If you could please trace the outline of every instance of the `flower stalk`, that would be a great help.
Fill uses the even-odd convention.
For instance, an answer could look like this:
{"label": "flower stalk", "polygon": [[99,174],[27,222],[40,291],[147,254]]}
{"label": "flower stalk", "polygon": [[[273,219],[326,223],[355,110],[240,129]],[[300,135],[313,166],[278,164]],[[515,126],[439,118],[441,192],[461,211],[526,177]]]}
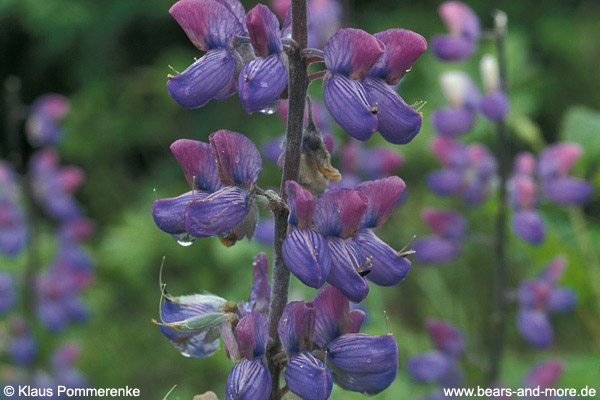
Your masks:
{"label": "flower stalk", "polygon": [[[505,298],[506,282],[506,255],[505,251],[508,239],[506,233],[507,197],[507,186],[509,162],[506,133],[506,121],[502,119],[496,122],[498,155],[499,171],[499,193],[496,223],[496,233],[495,244],[496,260],[493,285],[492,339],[490,343],[490,365],[488,378],[489,382],[495,382],[499,372],[504,345],[504,332],[506,313],[506,302]],[[506,13],[497,10],[495,17],[495,42],[497,47],[500,81],[499,80],[500,89],[506,93],[507,87],[507,71],[505,44],[506,24]]]}
{"label": "flower stalk", "polygon": [[[307,11],[306,0],[292,0],[291,5],[292,31],[292,39],[298,44],[298,48],[291,48],[288,54],[289,60],[289,78],[288,82],[289,102],[289,107],[286,130],[286,142],[285,155],[280,192],[284,201],[287,196],[284,185],[287,180],[297,180],[299,175],[301,147],[305,106],[308,84],[308,78],[307,65],[301,51],[307,47]],[[278,333],[278,325],[284,308],[288,301],[288,296],[290,277],[290,272],[283,259],[282,252],[282,243],[287,235],[289,210],[283,209],[275,213],[274,254],[271,296],[269,310],[269,343],[266,354],[272,381],[270,400],[278,400],[282,397],[279,386],[281,367],[275,361],[275,356],[280,352],[281,344]]]}

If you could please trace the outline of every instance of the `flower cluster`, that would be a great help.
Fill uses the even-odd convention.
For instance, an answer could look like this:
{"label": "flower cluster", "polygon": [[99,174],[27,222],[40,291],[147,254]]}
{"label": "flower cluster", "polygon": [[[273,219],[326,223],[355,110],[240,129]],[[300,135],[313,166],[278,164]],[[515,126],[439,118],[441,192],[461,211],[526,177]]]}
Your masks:
{"label": "flower cluster", "polygon": [[435,350],[416,356],[409,358],[407,362],[407,368],[409,373],[412,378],[420,382],[429,383],[434,383],[442,387],[427,398],[431,399],[446,398],[443,394],[441,388],[459,387],[462,383],[463,378],[463,374],[459,365],[460,359],[464,353],[465,349],[465,340],[461,332],[453,325],[447,322],[436,319],[431,319],[426,322],[426,327],[428,331],[435,348]]}
{"label": "flower cluster", "polygon": [[359,184],[353,189],[333,189],[316,198],[293,181],[287,181],[286,186],[290,216],[289,221],[291,230],[283,243],[283,256],[287,266],[298,279],[309,287],[320,288],[326,282],[335,287],[353,302],[360,302],[368,295],[369,287],[366,278],[379,285],[388,286],[396,285],[404,279],[410,270],[410,263],[405,254],[396,251],[378,238],[370,229],[382,226],[389,217],[406,185],[401,178],[394,176],[374,181],[367,181]]}
{"label": "flower cluster", "polygon": [[[181,73],[174,76],[170,75],[167,86],[171,96],[181,106],[192,108],[204,106],[210,100],[223,100],[237,92],[247,113],[261,112],[272,114],[276,108],[276,104],[283,95],[287,86],[287,75],[284,45],[292,46],[288,19],[281,30],[276,16],[261,3],[247,13],[239,1],[200,0],[180,0],[169,11],[184,30],[194,45],[206,54]],[[350,135],[360,140],[367,140],[378,130],[387,141],[398,144],[408,143],[420,130],[422,119],[420,114],[404,102],[391,86],[397,84],[427,47],[425,39],[414,32],[402,29],[393,29],[372,35],[361,30],[348,28],[337,31],[325,44],[322,56],[315,61],[325,61],[324,84],[324,98],[326,107],[339,125]]]}
{"label": "flower cluster", "polygon": [[431,148],[442,165],[443,169],[429,173],[426,181],[430,190],[441,196],[460,196],[467,205],[475,206],[480,204],[488,198],[491,185],[497,169],[496,159],[486,147],[480,144],[467,145],[448,137],[438,136],[431,140]]}
{"label": "flower cluster", "polygon": [[171,150],[179,163],[192,190],[177,197],[156,200],[153,205],[152,212],[155,222],[159,229],[174,236],[181,245],[189,245],[197,238],[219,236],[225,244],[230,245],[246,236],[251,238],[255,228],[258,213],[254,200],[254,185],[262,170],[262,160],[255,144],[240,133],[221,130],[210,135],[208,143],[184,139],[178,140],[171,145]]}
{"label": "flower cluster", "polygon": [[454,210],[444,209],[425,208],[421,214],[423,219],[430,227],[434,234],[423,238],[419,238],[414,241],[411,247],[414,252],[414,258],[423,263],[446,263],[454,260],[460,255],[463,241],[467,228],[467,222],[463,215]]}
{"label": "flower cluster", "polygon": [[540,155],[537,160],[533,154],[526,152],[518,154],[515,159],[513,172],[508,188],[510,193],[513,210],[512,219],[512,226],[515,234],[524,240],[532,244],[541,244],[545,239],[546,235],[545,224],[537,208],[542,194],[551,202],[561,205],[581,205],[589,199],[592,193],[592,185],[584,180],[568,175],[573,165],[582,153],[582,149],[579,145],[571,143],[558,143],[547,147]]}
{"label": "flower cluster", "polygon": [[[280,320],[278,329],[283,348],[286,384],[291,391],[303,399],[317,400],[329,398],[334,381],[344,389],[363,393],[376,394],[389,386],[396,376],[398,360],[397,344],[391,335],[375,336],[359,333],[365,314],[359,310],[350,310],[350,300],[332,286],[328,286],[317,293],[311,302],[295,301],[287,305]],[[214,354],[219,348],[219,335],[224,339],[224,349],[229,358],[239,362],[232,369],[228,378],[226,399],[268,399],[271,388],[271,377],[266,367],[264,358],[268,339],[267,317],[270,288],[268,284],[269,271],[266,255],[262,253],[257,256],[254,265],[254,281],[248,302],[236,304],[210,294],[175,297],[166,294],[161,313],[161,331],[183,355],[195,357],[206,357]]]}
{"label": "flower cluster", "polygon": [[[21,277],[0,273],[0,313],[15,312],[18,286],[25,285],[29,288],[35,312],[31,318],[37,318],[47,330],[53,333],[63,332],[69,324],[84,321],[89,313],[81,297],[83,290],[89,286],[93,278],[93,262],[81,244],[95,232],[94,224],[83,216],[83,211],[75,199],[74,192],[83,182],[84,174],[79,168],[73,166],[61,167],[57,150],[49,146],[58,145],[63,137],[63,129],[59,123],[69,109],[69,101],[61,95],[49,94],[40,97],[31,107],[25,126],[28,139],[33,147],[43,146],[34,153],[29,162],[25,194],[30,198],[27,211],[36,215],[26,219],[19,203],[24,200],[17,183],[19,178],[7,163],[0,163],[0,249],[10,255],[17,254],[27,246],[38,246],[41,239],[29,243],[28,237],[29,225],[45,222],[53,226],[53,236],[56,246],[52,261],[38,271],[25,271]],[[35,384],[42,388],[63,384],[73,388],[87,386],[85,379],[73,366],[80,352],[72,345],[66,345],[56,350],[51,366],[51,374],[37,371],[32,381],[20,376],[20,371],[16,370],[16,384]],[[38,349],[38,342],[29,321],[18,315],[14,315],[9,322],[7,344],[8,357],[14,365],[29,368],[35,363],[39,364],[44,353]]]}
{"label": "flower cluster", "polygon": [[553,340],[553,332],[549,317],[549,313],[564,312],[570,312],[576,305],[576,296],[573,290],[558,285],[566,266],[566,259],[562,257],[557,257],[550,262],[537,278],[524,281],[520,286],[518,291],[519,309],[517,316],[517,323],[519,331],[523,338],[533,345],[542,348],[549,346]]}

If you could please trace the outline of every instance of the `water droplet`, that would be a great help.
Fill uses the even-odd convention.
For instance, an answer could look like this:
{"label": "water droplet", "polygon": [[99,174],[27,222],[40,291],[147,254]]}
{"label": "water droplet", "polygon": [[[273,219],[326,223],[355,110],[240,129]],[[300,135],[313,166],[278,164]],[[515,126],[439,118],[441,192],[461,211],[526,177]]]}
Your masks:
{"label": "water droplet", "polygon": [[263,114],[270,115],[274,114],[278,107],[279,103],[279,101],[278,100],[273,103],[265,108],[259,111],[259,112]]}
{"label": "water droplet", "polygon": [[173,236],[178,244],[182,246],[187,247],[193,244],[196,239],[196,238],[193,237],[186,233],[181,233],[183,234],[179,234],[173,235]]}
{"label": "water droplet", "polygon": [[260,87],[265,88],[269,87],[268,86],[268,82],[265,81],[261,81],[260,83]]}

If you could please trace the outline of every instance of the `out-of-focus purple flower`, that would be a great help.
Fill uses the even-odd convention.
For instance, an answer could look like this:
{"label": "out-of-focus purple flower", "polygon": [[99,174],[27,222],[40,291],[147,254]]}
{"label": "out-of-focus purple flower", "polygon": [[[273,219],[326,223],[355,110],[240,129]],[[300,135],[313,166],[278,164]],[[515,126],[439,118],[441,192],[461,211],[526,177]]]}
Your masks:
{"label": "out-of-focus purple flower", "polygon": [[253,237],[253,239],[263,244],[272,245],[274,236],[274,219],[271,217],[259,218]]}
{"label": "out-of-focus purple flower", "polygon": [[[326,41],[342,26],[342,5],[336,0],[307,0],[308,22],[308,47],[318,48],[322,48]],[[270,3],[276,13],[283,22],[286,19],[290,5],[290,0],[274,0]]]}
{"label": "out-of-focus purple flower", "polygon": [[409,373],[415,380],[426,383],[435,383],[443,387],[457,387],[461,385],[462,381],[462,372],[458,364],[465,347],[465,341],[461,332],[453,325],[445,321],[434,319],[430,319],[425,323],[435,348],[437,349],[417,356],[410,357],[407,362],[407,368]]}
{"label": "out-of-focus purple flower", "polygon": [[68,99],[63,96],[56,94],[46,94],[38,98],[31,107],[31,111],[26,122],[26,129],[29,141],[33,145],[38,147],[58,144],[63,136],[63,130],[59,123],[63,119],[70,109],[70,105]]}
{"label": "out-of-focus purple flower", "polygon": [[14,256],[20,253],[22,249],[26,246],[29,240],[29,231],[26,223],[26,219],[22,209],[19,203],[21,195],[20,189],[14,169],[7,163],[0,161],[0,251],[9,256]]}
{"label": "out-of-focus purple flower", "polygon": [[333,189],[318,197],[315,203],[311,194],[294,182],[286,183],[287,190],[291,191],[288,201],[290,208],[290,223],[293,228],[283,243],[283,255],[287,265],[297,278],[310,287],[319,288],[326,282],[334,286],[353,302],[360,302],[366,297],[369,288],[365,275],[373,282],[379,285],[390,286],[400,283],[408,273],[411,264],[407,259],[378,238],[370,229],[382,226],[386,222],[406,184],[398,176],[383,179],[364,182],[352,189]]}
{"label": "out-of-focus purple flower", "polygon": [[432,341],[437,349],[451,355],[459,356],[463,353],[465,346],[465,339],[461,332],[453,325],[445,321],[437,319],[430,319],[426,321],[426,327],[430,335]]}
{"label": "out-of-focus purple flower", "polygon": [[14,280],[11,274],[3,272],[0,272],[0,316],[11,310],[14,305],[16,301],[16,297]]}
{"label": "out-of-focus purple flower", "polygon": [[525,387],[530,388],[539,388],[543,392],[545,389],[554,387],[559,379],[563,369],[563,363],[559,360],[550,360],[537,364],[528,371],[523,380]]}
{"label": "out-of-focus purple flower", "polygon": [[549,313],[560,312],[570,312],[576,305],[576,294],[572,290],[558,285],[566,264],[566,259],[562,257],[557,257],[550,262],[537,278],[524,281],[519,288],[519,311],[517,315],[517,325],[523,338],[536,347],[546,348],[553,342],[553,332],[549,317]]}
{"label": "out-of-focus purple flower", "polygon": [[172,6],[169,11],[185,32],[192,43],[200,50],[207,52],[204,56],[197,60],[183,72],[174,76],[170,75],[167,86],[170,95],[179,105],[189,108],[202,107],[211,100],[223,100],[234,94],[237,89],[237,79],[236,72],[240,70],[243,57],[236,61],[236,54],[231,46],[232,38],[236,35],[241,35],[246,32],[245,21],[245,11],[241,3],[236,0],[227,1],[211,0],[180,0]]}
{"label": "out-of-focus purple flower", "polygon": [[469,57],[475,50],[478,40],[481,35],[481,29],[479,20],[476,14],[464,3],[457,1],[448,1],[441,4],[438,10],[441,17],[450,35],[436,35],[431,40],[431,45],[433,53],[439,58],[446,61],[461,61]]}
{"label": "out-of-focus purple flower", "polygon": [[485,117],[491,121],[499,121],[503,119],[510,109],[509,99],[500,84],[499,68],[498,63],[495,57],[489,54],[482,57],[480,65],[482,78],[486,92],[479,105],[480,110]]}
{"label": "out-of-focus purple flower", "polygon": [[68,275],[63,275],[56,271],[53,266],[39,275],[36,285],[37,303],[37,314],[39,319],[50,332],[57,333],[62,332],[69,324],[84,322],[88,317],[89,313],[85,304],[79,296],[78,288],[73,287],[73,279],[64,279]]}
{"label": "out-of-focus purple flower", "polygon": [[269,114],[275,113],[277,101],[287,85],[287,70],[282,60],[283,50],[277,17],[265,5],[259,4],[247,13],[246,23],[255,53],[257,57],[244,66],[238,78],[238,93],[243,106],[248,113],[261,112]]}
{"label": "out-of-focus purple flower", "polygon": [[386,141],[396,144],[407,144],[419,132],[422,121],[421,115],[406,103],[390,86],[396,84],[411,67],[414,61],[426,50],[427,44],[423,37],[411,31],[400,29],[394,29],[378,33],[373,36],[361,30],[348,28],[340,30],[330,38],[324,48],[326,66],[328,71],[324,79],[324,97],[325,105],[336,122],[351,136],[362,141],[368,140],[375,131],[379,131]]}
{"label": "out-of-focus purple flower", "polygon": [[210,144],[186,139],[177,140],[170,148],[180,164],[188,182],[193,190],[175,198],[160,199],[154,202],[152,211],[155,223],[161,230],[174,236],[180,244],[189,245],[197,238],[219,235],[224,244],[231,245],[245,236],[252,237],[258,216],[258,211],[254,201],[252,191],[255,183],[262,170],[262,160],[256,145],[242,134],[225,130],[221,130],[209,135]]}
{"label": "out-of-focus purple flower", "polygon": [[456,137],[461,135],[471,130],[475,123],[476,119],[476,112],[481,96],[478,89],[472,80],[466,73],[459,71],[450,71],[443,73],[440,77],[440,84],[449,106],[437,109],[432,113],[431,122],[437,133],[447,136]]}
{"label": "out-of-focus purple flower", "polygon": [[81,217],[68,221],[61,225],[59,232],[59,237],[64,240],[69,240],[79,242],[83,242],[90,238],[95,231],[95,224],[90,220],[84,217]]}
{"label": "out-of-focus purple flower", "polygon": [[570,170],[583,151],[580,145],[573,143],[558,143],[549,146],[539,155],[538,164],[538,175],[540,179],[543,193],[552,201],[558,204],[565,205],[580,205],[585,203],[590,197],[593,191],[592,184],[582,179],[575,177],[569,175]]}
{"label": "out-of-focus purple flower", "polygon": [[455,210],[427,208],[422,211],[422,218],[430,227],[434,233],[433,235],[415,240],[412,245],[412,250],[414,250],[414,258],[423,263],[445,263],[454,260],[460,255],[463,239],[467,229],[467,223],[465,218]]}
{"label": "out-of-focus purple flower", "polygon": [[88,379],[75,368],[74,364],[79,359],[81,352],[80,347],[75,343],[66,343],[54,351],[51,364],[54,377],[58,384],[71,388],[82,388],[89,387]]}
{"label": "out-of-focus purple flower", "polygon": [[441,196],[461,196],[467,205],[476,206],[485,201],[489,195],[491,183],[497,169],[497,162],[492,153],[484,146],[480,144],[466,145],[449,137],[437,136],[430,141],[432,150],[442,164],[443,169],[429,173],[427,177],[427,184],[430,190]]}
{"label": "out-of-focus purple flower", "polygon": [[[382,146],[366,147],[361,141],[351,140],[343,146],[341,154],[341,164],[343,175],[350,174],[364,179],[373,180],[387,177],[393,175],[404,162],[402,154],[391,148]],[[357,183],[348,188],[355,187]],[[340,187],[338,183],[335,187]]]}
{"label": "out-of-focus purple flower", "polygon": [[11,320],[9,326],[10,339],[9,339],[7,352],[10,359],[14,364],[25,366],[30,365],[35,359],[37,355],[37,343],[32,333],[25,320],[19,317]]}
{"label": "out-of-focus purple flower", "polygon": [[32,156],[30,163],[30,171],[32,180],[31,185],[32,192],[39,205],[53,218],[60,221],[68,221],[81,216],[82,212],[73,195],[75,191],[82,183],[84,179],[84,173],[80,168],[73,166],[60,167],[58,153],[53,149],[45,149],[39,151]]}
{"label": "out-of-focus purple flower", "polygon": [[529,152],[524,152],[517,155],[515,159],[513,175],[508,183],[508,189],[513,210],[512,219],[512,226],[515,234],[524,240],[532,244],[539,244],[543,242],[545,238],[545,224],[537,208],[539,202],[537,190],[538,190],[534,175],[536,164],[535,156]]}
{"label": "out-of-focus purple flower", "polygon": [[166,295],[161,309],[160,322],[160,329],[164,336],[168,338],[176,349],[185,357],[205,358],[213,355],[219,348],[220,325],[227,322],[229,317],[224,308],[227,304],[226,300],[214,295],[204,294],[175,297]]}

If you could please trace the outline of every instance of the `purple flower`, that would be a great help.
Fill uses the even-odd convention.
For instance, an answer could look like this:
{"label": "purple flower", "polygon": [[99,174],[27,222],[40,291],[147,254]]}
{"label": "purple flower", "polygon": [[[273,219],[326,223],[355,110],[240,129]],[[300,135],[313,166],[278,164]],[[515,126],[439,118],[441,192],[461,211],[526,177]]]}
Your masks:
{"label": "purple flower", "polygon": [[34,361],[37,356],[37,343],[32,333],[25,320],[19,317],[11,320],[9,326],[10,338],[7,350],[8,356],[13,363],[22,366],[28,366]]}
{"label": "purple flower", "polygon": [[60,221],[67,221],[81,217],[82,212],[73,195],[75,191],[82,183],[84,179],[84,173],[80,168],[73,166],[60,167],[59,162],[59,157],[57,152],[53,149],[46,149],[39,151],[32,156],[30,163],[30,171],[32,179],[32,191],[35,199],[42,208],[53,218]]}
{"label": "purple flower", "polygon": [[467,227],[467,223],[464,217],[458,211],[439,209],[427,208],[422,211],[422,217],[434,232],[434,234],[430,236],[415,240],[412,245],[414,252],[414,257],[419,261],[425,263],[444,263],[449,262],[457,258],[460,254],[462,245],[462,241],[465,235]]}
{"label": "purple flower", "polygon": [[26,123],[26,129],[29,141],[33,145],[38,147],[58,144],[62,138],[63,134],[63,130],[59,124],[68,112],[70,108],[68,99],[58,94],[47,94],[38,98],[31,107],[31,111]]}
{"label": "purple flower", "polygon": [[172,6],[169,12],[174,17],[185,32],[192,43],[200,50],[207,53],[183,72],[175,76],[169,75],[167,86],[170,95],[179,105],[189,108],[195,108],[203,106],[211,100],[223,100],[234,94],[237,88],[236,69],[239,71],[241,61],[236,61],[234,51],[231,47],[231,41],[234,36],[244,34],[246,30],[245,23],[245,10],[240,2],[236,0],[180,0]]}
{"label": "purple flower", "polygon": [[476,206],[486,200],[489,195],[491,181],[495,174],[497,169],[496,159],[486,147],[480,144],[465,145],[449,137],[438,136],[431,140],[431,149],[445,168],[427,174],[427,186],[436,194],[442,196],[461,196],[467,205]]}
{"label": "purple flower", "polygon": [[0,272],[0,315],[4,314],[12,309],[16,301],[15,284],[12,275],[8,273],[4,272]]}
{"label": "purple flower", "polygon": [[233,367],[228,376],[226,394],[226,399],[231,400],[235,399],[258,400],[267,399],[270,393],[271,387],[271,378],[267,369],[262,360],[262,356],[265,354],[268,335],[268,330],[267,319],[264,314],[257,312],[251,312],[242,318],[238,323],[236,327],[236,337],[240,355],[246,359]]}
{"label": "purple flower", "polygon": [[205,358],[213,355],[219,348],[220,325],[228,321],[228,316],[224,309],[227,301],[217,296],[208,294],[175,297],[165,294],[165,300],[162,305],[160,319],[160,329],[163,334],[181,354],[187,357]]}
{"label": "purple flower", "polygon": [[285,308],[279,324],[278,331],[284,349],[291,359],[285,370],[285,381],[291,391],[302,399],[311,400],[326,400],[331,394],[333,383],[332,377],[330,372],[323,362],[310,353],[313,347],[313,341],[316,313],[314,304],[299,301],[289,303]]}
{"label": "purple flower", "polygon": [[252,194],[254,184],[262,170],[262,161],[258,150],[254,144],[242,134],[225,130],[221,130],[209,135],[210,144],[186,139],[177,140],[170,148],[180,164],[188,182],[193,190],[178,197],[156,200],[153,205],[153,214],[154,220],[159,229],[174,236],[182,244],[189,245],[196,238],[219,235],[224,244],[231,245],[245,236],[251,237],[255,227],[258,213]]}
{"label": "purple flower", "polygon": [[284,189],[288,192],[288,204],[290,208],[289,222],[291,226],[291,230],[285,239],[282,247],[283,257],[288,267],[301,282],[310,287],[321,288],[329,276],[332,262],[326,239],[318,232],[312,229],[313,225],[313,216],[315,209],[315,201],[311,193],[301,188],[299,184],[294,181],[287,181]]}
{"label": "purple flower", "polygon": [[78,345],[74,343],[67,343],[56,349],[52,357],[52,371],[57,383],[70,388],[82,388],[89,387],[89,384],[86,378],[76,369],[74,365],[78,358],[80,357],[81,351]]}
{"label": "purple flower", "polygon": [[29,240],[29,231],[26,222],[25,216],[19,202],[21,194],[16,175],[12,167],[7,163],[0,161],[0,251],[9,256],[14,256],[20,253],[27,244]]}
{"label": "purple flower", "polygon": [[[388,147],[381,146],[367,147],[361,142],[355,140],[351,140],[342,148],[341,161],[343,176],[350,174],[356,175],[371,180],[383,178],[393,175],[404,162],[402,155],[397,151]],[[356,186],[352,184],[351,188]]]}
{"label": "purple flower", "polygon": [[366,297],[369,288],[365,275],[373,282],[379,285],[390,286],[400,283],[408,273],[411,263],[404,257],[378,238],[371,230],[382,225],[386,221],[405,187],[405,183],[397,176],[373,181],[367,181],[356,186],[354,190],[346,189],[333,189],[318,197],[315,203],[311,194],[294,182],[286,182],[286,188],[289,192],[288,203],[290,207],[290,225],[293,227],[283,243],[283,257],[293,274],[307,286],[318,288],[326,282],[334,286],[354,302],[360,302]]}
{"label": "purple flower", "polygon": [[269,114],[273,113],[276,107],[272,104],[277,101],[287,85],[287,72],[283,60],[283,50],[277,17],[265,5],[259,4],[247,13],[246,22],[254,50],[257,57],[244,66],[239,76],[238,83],[238,93],[243,106],[248,113],[252,113],[261,111]]}
{"label": "purple flower", "polygon": [[437,35],[432,38],[431,43],[433,53],[439,58],[446,61],[461,61],[469,57],[474,52],[478,40],[481,35],[481,29],[479,20],[475,13],[464,3],[457,1],[448,1],[440,5],[438,10],[441,17],[449,32],[449,35]]}
{"label": "purple flower", "polygon": [[484,116],[491,121],[499,121],[503,119],[508,112],[510,107],[508,97],[500,85],[499,66],[495,57],[489,54],[482,57],[480,66],[482,79],[486,90],[486,93],[480,101],[479,108]]}
{"label": "purple flower", "polygon": [[76,323],[80,323],[86,320],[89,314],[87,307],[79,296],[77,289],[73,287],[71,279],[64,279],[65,275],[60,274],[52,267],[47,269],[38,278],[36,286],[37,302],[37,314],[39,319],[50,332],[57,333],[62,332],[69,324]]}
{"label": "purple flower", "polygon": [[524,281],[519,288],[519,311],[517,315],[517,324],[522,337],[536,347],[547,347],[553,342],[553,332],[549,317],[549,313],[571,311],[576,303],[576,296],[573,290],[556,285],[558,283],[566,265],[566,260],[562,257],[557,257],[549,263],[537,278]]}
{"label": "purple flower", "polygon": [[534,175],[536,161],[532,153],[519,153],[515,159],[514,172],[513,176],[508,183],[508,189],[513,210],[512,221],[512,226],[515,234],[524,240],[532,244],[539,244],[543,242],[545,238],[545,224],[537,208],[538,203],[537,186]]}
{"label": "purple flower", "polygon": [[555,386],[562,373],[563,367],[563,363],[558,360],[549,360],[536,365],[528,372],[524,378],[524,386],[530,388],[537,388],[539,387],[542,392],[547,388],[551,388]]}
{"label": "purple flower", "polygon": [[538,163],[538,173],[541,183],[543,193],[552,201],[558,204],[565,205],[580,205],[585,203],[590,197],[593,191],[592,184],[584,180],[569,175],[570,170],[583,151],[580,145],[572,143],[559,143],[548,146],[539,156]]}
{"label": "purple flower", "polygon": [[445,96],[449,103],[449,106],[435,110],[432,114],[431,121],[434,128],[441,135],[456,137],[461,135],[471,130],[475,123],[476,119],[476,110],[480,101],[481,96],[478,89],[472,80],[466,73],[457,71],[444,72],[440,77],[440,84]]}
{"label": "purple flower", "polygon": [[391,335],[374,336],[358,333],[364,316],[363,312],[359,310],[349,311],[349,300],[333,287],[329,286],[321,290],[311,301],[314,305],[316,314],[315,319],[314,342],[319,348],[327,350],[327,365],[335,383],[347,390],[374,395],[382,391],[388,387],[396,377],[398,364],[398,354],[397,343]]}
{"label": "purple flower", "polygon": [[430,319],[426,323],[431,339],[436,348],[435,350],[416,356],[409,358],[407,362],[407,368],[410,375],[417,381],[428,383],[435,383],[443,387],[456,387],[461,385],[462,381],[462,372],[458,365],[459,360],[464,350],[465,344],[464,338],[460,331],[453,325],[445,321],[434,319]]}
{"label": "purple flower", "polygon": [[411,67],[413,62],[426,50],[427,44],[423,37],[409,30],[395,29],[381,32],[373,36],[361,30],[349,28],[340,30],[330,38],[324,48],[325,62],[328,72],[324,79],[324,97],[325,105],[336,122],[351,136],[362,141],[368,140],[375,131],[379,131],[386,141],[396,144],[407,144],[419,132],[422,121],[421,115],[411,107],[406,104],[390,86],[396,84]]}

